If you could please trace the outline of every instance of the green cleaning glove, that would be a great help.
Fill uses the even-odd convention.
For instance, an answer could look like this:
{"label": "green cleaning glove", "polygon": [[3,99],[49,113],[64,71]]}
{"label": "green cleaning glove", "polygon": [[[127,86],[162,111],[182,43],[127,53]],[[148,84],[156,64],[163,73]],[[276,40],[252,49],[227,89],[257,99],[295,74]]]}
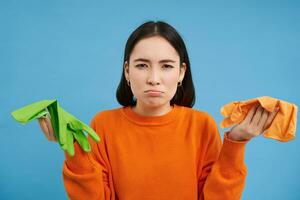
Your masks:
{"label": "green cleaning glove", "polygon": [[67,151],[69,155],[73,156],[75,154],[74,149],[74,139],[77,140],[80,146],[85,152],[89,152],[91,149],[89,142],[83,131],[87,132],[96,142],[99,142],[100,140],[99,136],[95,133],[93,129],[66,111],[58,104],[57,100],[43,100],[28,105],[14,111],[10,114],[19,122],[25,124],[35,119],[40,118],[48,114],[50,114],[51,123],[55,133],[54,134],[58,141],[61,148]]}

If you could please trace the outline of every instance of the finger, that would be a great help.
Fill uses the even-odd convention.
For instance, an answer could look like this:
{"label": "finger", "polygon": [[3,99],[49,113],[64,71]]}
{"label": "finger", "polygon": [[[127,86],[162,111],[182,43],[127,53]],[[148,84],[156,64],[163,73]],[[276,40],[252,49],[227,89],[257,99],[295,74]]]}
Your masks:
{"label": "finger", "polygon": [[260,134],[262,134],[264,130],[264,127],[268,118],[269,114],[269,112],[265,109],[264,109],[260,119],[257,126],[258,126],[258,127]]}
{"label": "finger", "polygon": [[256,110],[259,105],[254,105],[247,114],[246,119],[245,117],[244,121],[246,124],[250,124],[252,118],[255,113]]}
{"label": "finger", "polygon": [[38,121],[40,126],[42,130],[42,131],[49,141],[49,131],[47,127],[46,122],[45,123],[44,119],[40,118],[38,118]]}
{"label": "finger", "polygon": [[250,123],[255,125],[256,127],[261,117],[263,110],[262,106],[259,105],[256,110],[254,115],[253,116],[253,117]]}
{"label": "finger", "polygon": [[57,141],[55,135],[53,133],[49,133],[49,140],[55,142]]}
{"label": "finger", "polygon": [[271,111],[266,122],[264,126],[264,129],[270,128],[269,127],[272,123],[274,119],[279,111],[280,110],[274,110],[272,113]]}
{"label": "finger", "polygon": [[49,130],[50,133],[54,133],[53,127],[52,126],[51,121],[48,117],[44,119],[46,120],[45,121]]}
{"label": "finger", "polygon": [[38,120],[40,127],[45,134],[46,132],[47,134],[48,130],[47,126],[46,126],[43,118],[38,118]]}
{"label": "finger", "polygon": [[47,117],[46,119],[45,117],[46,124],[48,128],[49,132],[49,136],[51,141],[57,141],[56,136],[55,138],[55,134],[51,123],[51,120]]}

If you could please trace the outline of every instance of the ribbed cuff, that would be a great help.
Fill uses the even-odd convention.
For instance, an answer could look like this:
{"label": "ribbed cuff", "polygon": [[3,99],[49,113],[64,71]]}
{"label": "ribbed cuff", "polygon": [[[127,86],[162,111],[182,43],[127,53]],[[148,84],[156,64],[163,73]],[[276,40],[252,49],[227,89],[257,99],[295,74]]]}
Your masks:
{"label": "ribbed cuff", "polygon": [[250,140],[238,141],[230,140],[228,137],[229,131],[226,131],[224,135],[223,146],[221,150],[219,159],[222,164],[222,167],[228,168],[241,169],[246,167],[244,161],[245,148],[247,143]]}

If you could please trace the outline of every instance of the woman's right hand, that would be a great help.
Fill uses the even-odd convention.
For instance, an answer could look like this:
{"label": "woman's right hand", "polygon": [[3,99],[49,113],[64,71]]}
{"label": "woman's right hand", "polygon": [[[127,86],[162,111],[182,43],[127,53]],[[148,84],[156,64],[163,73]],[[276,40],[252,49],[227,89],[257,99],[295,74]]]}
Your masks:
{"label": "woman's right hand", "polygon": [[38,121],[41,128],[43,132],[49,141],[57,142],[57,137],[56,139],[55,134],[52,126],[49,117],[40,117],[42,118],[38,118]]}

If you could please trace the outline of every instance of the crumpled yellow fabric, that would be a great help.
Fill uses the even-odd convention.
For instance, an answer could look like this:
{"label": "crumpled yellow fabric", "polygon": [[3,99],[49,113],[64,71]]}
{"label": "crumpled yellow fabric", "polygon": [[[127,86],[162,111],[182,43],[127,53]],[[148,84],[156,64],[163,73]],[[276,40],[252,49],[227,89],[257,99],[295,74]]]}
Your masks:
{"label": "crumpled yellow fabric", "polygon": [[221,128],[225,128],[239,123],[243,121],[247,114],[253,106],[259,104],[268,111],[270,112],[274,111],[277,105],[281,108],[280,109],[269,127],[264,131],[263,135],[265,138],[269,138],[277,140],[282,142],[286,142],[295,139],[296,135],[297,115],[298,109],[297,105],[282,100],[267,96],[261,96],[263,97],[258,97],[246,100],[240,101],[234,101],[225,105],[221,107],[220,111],[222,115],[226,118],[221,121],[220,126]]}

